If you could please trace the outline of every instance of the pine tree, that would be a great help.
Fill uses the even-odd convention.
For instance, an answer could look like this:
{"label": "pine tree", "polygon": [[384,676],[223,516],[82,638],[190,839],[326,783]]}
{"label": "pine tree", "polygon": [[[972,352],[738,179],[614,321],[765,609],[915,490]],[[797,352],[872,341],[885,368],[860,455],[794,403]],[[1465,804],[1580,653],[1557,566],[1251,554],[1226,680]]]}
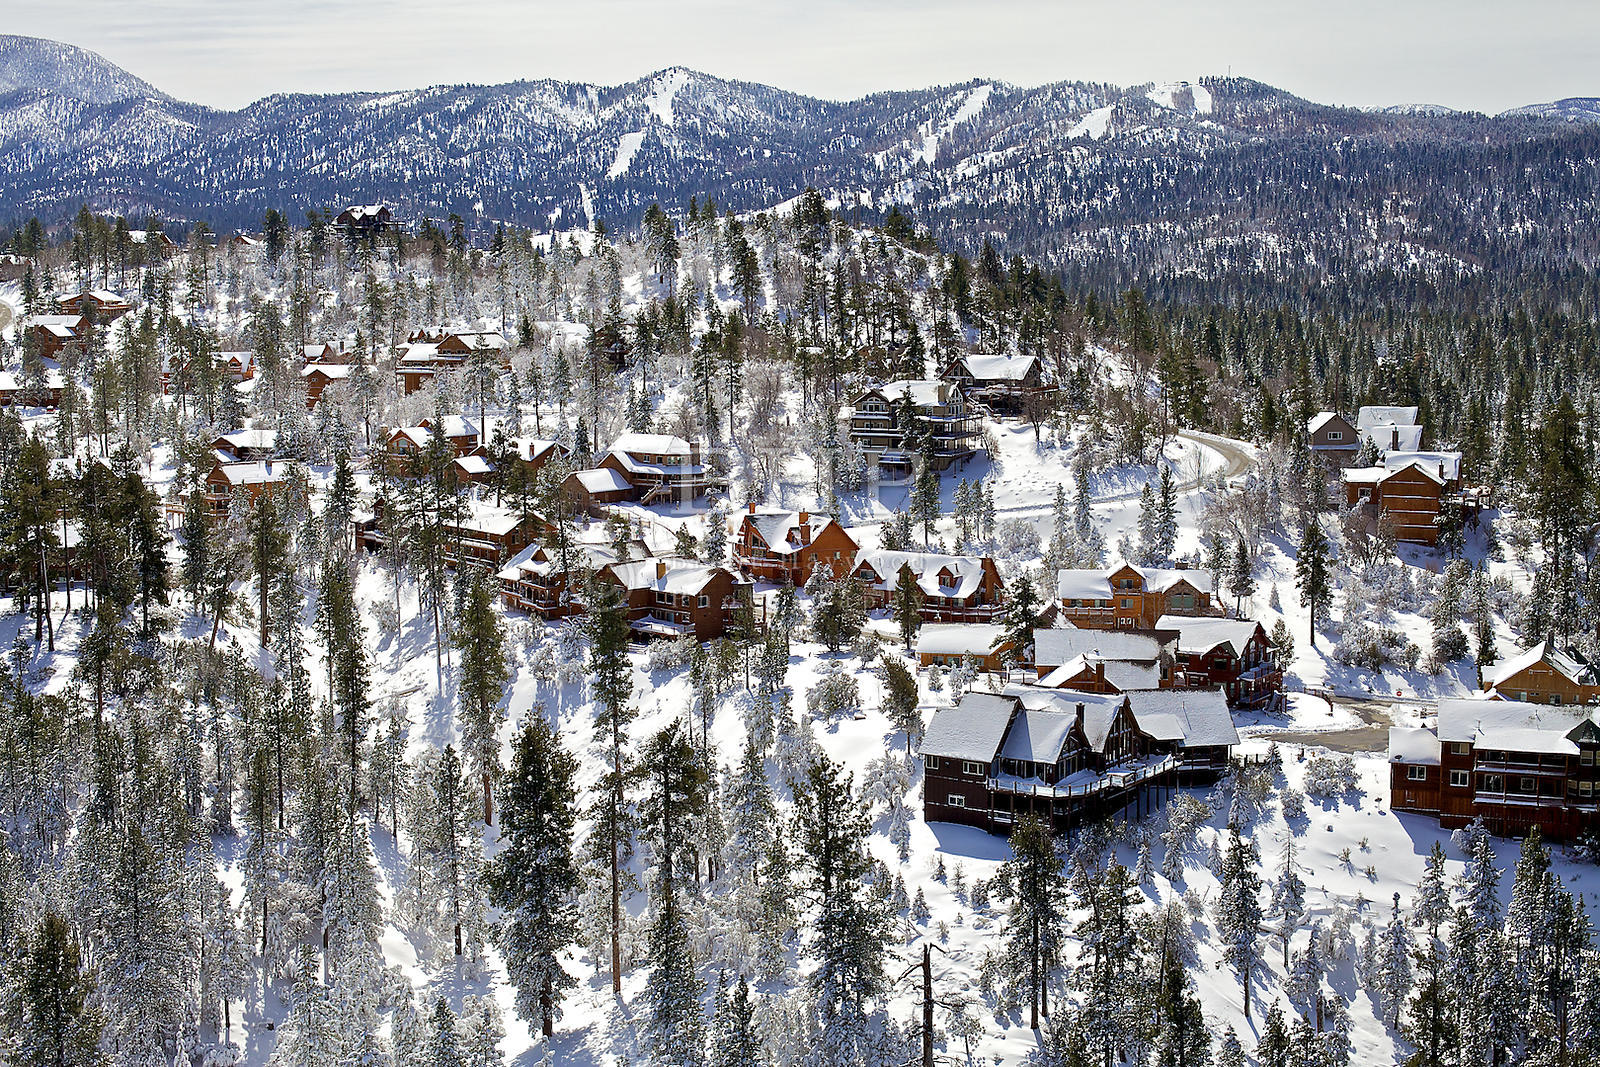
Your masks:
{"label": "pine tree", "polygon": [[909,652],[922,622],[921,610],[924,598],[915,576],[910,567],[903,567],[899,573],[894,591],[891,598],[891,610],[902,637],[905,649]]}
{"label": "pine tree", "polygon": [[1053,836],[1045,823],[1030,815],[1018,819],[1011,838],[1013,857],[1006,865],[1007,878],[1015,894],[1006,928],[1010,958],[1025,971],[1024,980],[1030,996],[1029,1012],[1030,1028],[1036,1030],[1041,1009],[1047,1010],[1045,999],[1049,972],[1059,959],[1062,924],[1064,920],[1066,884]]}
{"label": "pine tree", "polygon": [[1254,844],[1243,842],[1236,827],[1230,830],[1230,842],[1222,863],[1216,923],[1219,937],[1224,947],[1224,958],[1240,979],[1243,991],[1245,1019],[1250,1019],[1250,990],[1254,974],[1260,963],[1257,941],[1262,919],[1262,910],[1259,899],[1261,880],[1255,869],[1258,858]]}
{"label": "pine tree", "polygon": [[498,936],[510,982],[516,987],[516,1014],[531,1022],[537,1020],[546,1039],[551,1036],[564,992],[577,984],[562,966],[562,955],[574,940],[575,911],[573,900],[580,884],[571,847],[576,817],[576,764],[542,717],[530,714],[514,740],[511,769],[504,787],[501,817],[501,848],[488,866],[485,877],[489,902],[504,913]]}
{"label": "pine tree", "polygon": [[1197,995],[1177,953],[1169,945],[1162,958],[1159,992],[1156,1003],[1158,1026],[1153,1063],[1158,1067],[1209,1067],[1212,1061],[1210,1037]]}
{"label": "pine tree", "polygon": [[1236,616],[1243,617],[1242,603],[1254,595],[1256,588],[1256,583],[1253,576],[1251,559],[1245,542],[1242,537],[1237,543],[1228,569],[1227,582],[1236,599]]}
{"label": "pine tree", "polygon": [[1395,892],[1391,919],[1379,942],[1374,976],[1376,988],[1380,995],[1380,1008],[1390,1027],[1398,1029],[1401,1008],[1405,1005],[1412,989],[1412,943],[1409,931],[1400,914],[1400,894]]}
{"label": "pine tree", "polygon": [[907,756],[911,753],[912,747],[920,738],[923,726],[919,706],[919,693],[915,676],[901,659],[887,656],[882,659],[881,667],[884,686],[884,711],[891,724],[906,736]]}
{"label": "pine tree", "polygon": [[1317,620],[1320,613],[1326,612],[1332,601],[1333,592],[1329,567],[1328,544],[1319,522],[1314,519],[1305,524],[1297,553],[1296,564],[1296,581],[1301,593],[1301,603],[1309,610],[1309,640],[1312,648],[1316,647]]}
{"label": "pine tree", "polygon": [[1282,944],[1283,965],[1286,971],[1289,966],[1289,942],[1305,914],[1305,900],[1306,886],[1299,873],[1294,840],[1292,836],[1286,843],[1277,879],[1274,883],[1271,900],[1271,913],[1278,919],[1278,934]]}
{"label": "pine tree", "polygon": [[1009,647],[1009,658],[1016,663],[1031,663],[1034,658],[1034,639],[1040,608],[1039,598],[1030,576],[1025,574],[1015,583],[1007,603],[1003,620],[1003,634],[1000,640],[1003,647]]}
{"label": "pine tree", "polygon": [[[18,1067],[96,1067],[103,1062],[99,1049],[101,1021],[93,1007],[94,977],[82,966],[78,946],[65,919],[53,911],[47,911],[29,942],[26,954],[16,964],[19,973],[15,996],[14,1060]],[[0,1019],[11,1014],[3,1010],[6,998],[0,996]]]}
{"label": "pine tree", "polygon": [[754,1011],[749,985],[745,977],[741,974],[731,996],[719,996],[712,1050],[711,1067],[758,1067],[765,1062],[761,1038],[755,1024]]}
{"label": "pine tree", "polygon": [[501,720],[499,704],[511,674],[506,658],[502,626],[493,606],[494,597],[487,576],[475,575],[469,580],[456,638],[460,650],[459,675],[462,744],[466,761],[481,781],[484,823],[492,823],[493,810],[491,784],[500,772],[498,732]]}
{"label": "pine tree", "polygon": [[621,944],[623,869],[633,852],[632,815],[625,796],[632,772],[626,752],[627,730],[635,715],[632,705],[632,667],[627,655],[629,628],[619,588],[610,582],[601,584],[587,620],[590,639],[589,662],[590,684],[596,709],[594,723],[595,738],[607,751],[609,764],[596,787],[589,841],[590,852],[609,870],[611,966],[614,993],[621,993]]}

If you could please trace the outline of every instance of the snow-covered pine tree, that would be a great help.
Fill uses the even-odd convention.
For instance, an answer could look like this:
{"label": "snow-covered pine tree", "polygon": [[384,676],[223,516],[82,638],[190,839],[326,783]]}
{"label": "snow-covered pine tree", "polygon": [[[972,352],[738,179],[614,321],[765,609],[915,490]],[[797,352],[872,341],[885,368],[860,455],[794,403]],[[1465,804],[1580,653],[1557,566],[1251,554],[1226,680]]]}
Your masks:
{"label": "snow-covered pine tree", "polygon": [[1401,915],[1399,893],[1394,893],[1392,915],[1377,945],[1377,954],[1373,962],[1372,980],[1379,995],[1380,1014],[1391,1028],[1399,1028],[1400,1012],[1411,993],[1413,981],[1412,960],[1412,942],[1409,930]]}
{"label": "snow-covered pine tree", "polygon": [[1254,843],[1243,841],[1235,828],[1230,830],[1230,842],[1222,861],[1219,879],[1221,884],[1216,910],[1216,923],[1219,939],[1224,947],[1224,958],[1241,980],[1245,1018],[1250,1019],[1250,991],[1255,970],[1261,964],[1257,941],[1262,919],[1262,910],[1259,898],[1261,880],[1255,869],[1258,859]]}
{"label": "snow-covered pine tree", "polygon": [[1273,886],[1270,904],[1270,914],[1277,919],[1278,927],[1277,933],[1282,944],[1283,965],[1286,971],[1289,966],[1289,943],[1305,914],[1305,902],[1306,886],[1299,873],[1294,840],[1291,836],[1286,842],[1277,877]]}
{"label": "snow-covered pine tree", "polygon": [[565,991],[577,982],[563,967],[562,956],[574,941],[574,897],[580,884],[572,849],[576,812],[575,762],[542,716],[529,714],[513,741],[512,765],[503,787],[500,834],[501,846],[484,873],[489,903],[503,911],[497,934],[509,980],[516,990],[515,1009],[520,1018],[537,1023],[546,1039],[552,1034]]}
{"label": "snow-covered pine tree", "polygon": [[1047,1014],[1046,990],[1050,972],[1059,964],[1063,925],[1067,908],[1067,882],[1051,831],[1045,823],[1028,815],[1018,820],[1011,837],[1012,857],[1003,867],[1014,894],[1005,926],[1008,964],[1029,991],[1029,1028],[1038,1030],[1040,1013]]}
{"label": "snow-covered pine tree", "polygon": [[492,782],[501,774],[499,732],[502,716],[499,706],[511,674],[505,651],[503,627],[495,610],[491,576],[473,570],[468,580],[456,627],[455,642],[460,652],[458,661],[459,727],[465,764],[481,783],[483,822],[493,822]]}

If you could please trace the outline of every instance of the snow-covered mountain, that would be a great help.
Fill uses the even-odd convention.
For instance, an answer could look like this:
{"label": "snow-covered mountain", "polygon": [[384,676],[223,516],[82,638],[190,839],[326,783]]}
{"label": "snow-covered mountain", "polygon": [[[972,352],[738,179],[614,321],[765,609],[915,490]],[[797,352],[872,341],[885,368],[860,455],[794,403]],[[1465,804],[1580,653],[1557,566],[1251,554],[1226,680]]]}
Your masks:
{"label": "snow-covered mountain", "polygon": [[0,38],[14,90],[0,97],[0,217],[64,218],[85,202],[102,211],[205,220],[218,229],[256,225],[268,206],[291,213],[386,199],[406,218],[459,214],[480,231],[497,220],[537,227],[593,221],[628,227],[654,202],[681,209],[693,196],[744,211],[784,202],[810,186],[870,214],[904,203],[945,242],[975,251],[986,241],[1107,286],[1164,275],[1172,284],[1232,274],[1303,290],[1335,270],[1349,277],[1424,272],[1428,283],[1485,270],[1504,278],[1590,247],[1577,222],[1600,211],[1600,131],[1556,116],[1507,119],[1417,106],[1371,111],[1320,105],[1245,78],[1217,78],[1129,87],[1070,81],[1027,89],[983,80],[832,102],[674,67],[613,87],[548,80],[331,95],[278,94],[231,113],[177,102],[89,53],[48,42]]}
{"label": "snow-covered mountain", "polygon": [[1533,117],[1569,121],[1600,122],[1600,97],[1572,97],[1544,103],[1532,104],[1509,110],[1503,113],[1507,116]]}
{"label": "snow-covered mountain", "polygon": [[135,97],[166,98],[157,89],[95,53],[72,45],[31,37],[0,35],[0,95],[17,90],[38,90],[95,104],[109,104]]}

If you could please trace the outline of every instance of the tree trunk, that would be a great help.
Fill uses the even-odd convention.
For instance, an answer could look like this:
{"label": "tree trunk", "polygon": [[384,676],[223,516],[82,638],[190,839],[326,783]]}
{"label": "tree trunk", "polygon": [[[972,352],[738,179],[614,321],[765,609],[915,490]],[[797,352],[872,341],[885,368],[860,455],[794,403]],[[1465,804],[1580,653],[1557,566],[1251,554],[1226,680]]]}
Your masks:
{"label": "tree trunk", "polygon": [[491,783],[491,775],[486,769],[482,775],[484,807],[484,822],[488,825],[493,825],[493,807]]}

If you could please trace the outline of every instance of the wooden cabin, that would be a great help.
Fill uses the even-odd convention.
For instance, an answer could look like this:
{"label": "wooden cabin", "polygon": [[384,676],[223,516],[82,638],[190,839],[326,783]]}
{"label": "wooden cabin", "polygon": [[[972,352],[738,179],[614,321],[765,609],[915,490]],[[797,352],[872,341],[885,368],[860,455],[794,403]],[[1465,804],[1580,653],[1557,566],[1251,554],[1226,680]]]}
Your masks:
{"label": "wooden cabin", "polygon": [[931,553],[876,550],[860,554],[853,575],[869,609],[881,609],[890,605],[903,573],[909,573],[922,594],[921,615],[925,621],[951,623],[990,622],[1003,612],[1005,600],[1004,588],[994,560],[988,557],[954,556]]}
{"label": "wooden cabin", "polygon": [[739,518],[733,549],[734,562],[754,579],[779,584],[786,578],[797,588],[804,586],[817,566],[826,564],[836,578],[854,573],[858,544],[834,517],[802,511],[758,511],[753,501]]}
{"label": "wooden cabin", "polygon": [[1171,568],[1140,567],[1126,564],[1109,571],[1086,569],[1063,569],[1057,573],[1057,603],[1060,615],[1075,627],[1091,629],[1148,630],[1156,628],[1156,620],[1165,615],[1209,615],[1218,612],[1211,600],[1212,576],[1208,571],[1183,567]]}

